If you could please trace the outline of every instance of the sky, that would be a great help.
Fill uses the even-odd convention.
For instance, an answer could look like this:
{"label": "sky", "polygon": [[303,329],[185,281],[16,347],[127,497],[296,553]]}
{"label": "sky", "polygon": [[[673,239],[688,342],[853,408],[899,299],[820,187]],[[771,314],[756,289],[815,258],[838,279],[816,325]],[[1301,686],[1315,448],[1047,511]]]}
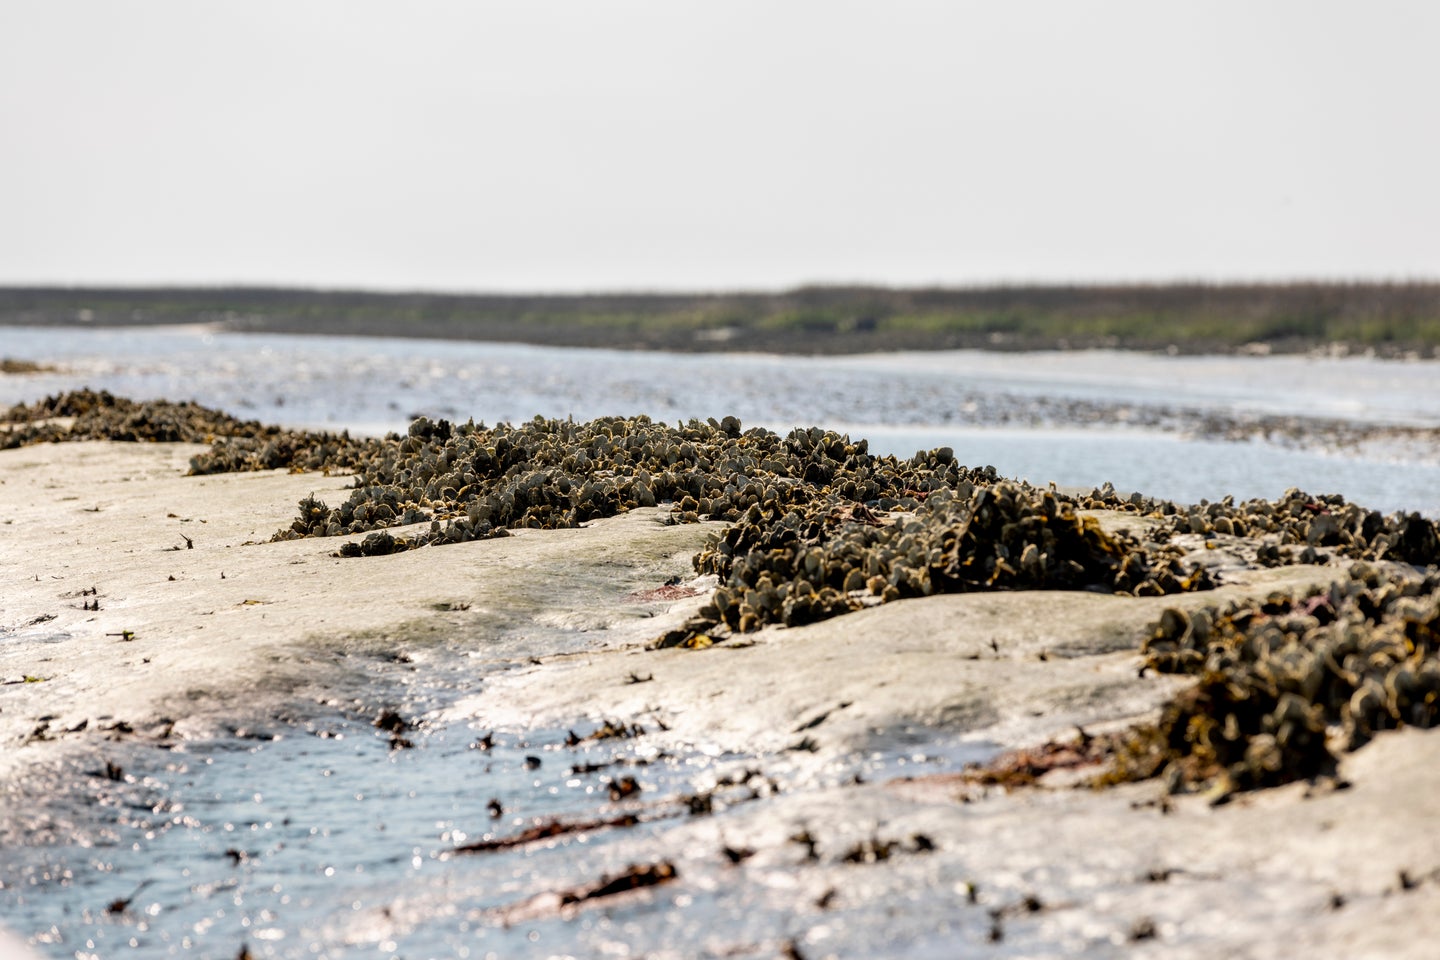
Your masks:
{"label": "sky", "polygon": [[1440,5],[1432,2],[944,2],[813,0],[696,3],[674,0],[397,2],[372,0],[7,0],[0,8],[0,284],[234,284],[449,291],[775,290],[810,283],[981,285],[995,283],[1439,278],[1440,256]]}

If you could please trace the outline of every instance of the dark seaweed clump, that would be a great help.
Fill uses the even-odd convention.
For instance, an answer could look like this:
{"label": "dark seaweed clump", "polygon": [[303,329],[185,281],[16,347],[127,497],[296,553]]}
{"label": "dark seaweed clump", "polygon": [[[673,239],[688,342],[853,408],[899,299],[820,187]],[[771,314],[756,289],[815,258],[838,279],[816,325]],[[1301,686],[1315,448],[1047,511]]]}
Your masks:
{"label": "dark seaweed clump", "polygon": [[1110,780],[1142,779],[1163,774],[1173,791],[1212,782],[1221,797],[1233,790],[1269,786],[1332,772],[1339,754],[1360,747],[1378,732],[1407,726],[1432,727],[1440,720],[1440,572],[1432,567],[1423,574],[1384,573],[1369,563],[1356,563],[1350,567],[1348,580],[1302,593],[1276,592],[1264,600],[1240,601],[1205,608],[1190,615],[1171,609],[1154,625],[1143,649],[1147,668],[1198,677],[1197,683],[1167,704],[1158,723],[1137,729],[1122,742]]}

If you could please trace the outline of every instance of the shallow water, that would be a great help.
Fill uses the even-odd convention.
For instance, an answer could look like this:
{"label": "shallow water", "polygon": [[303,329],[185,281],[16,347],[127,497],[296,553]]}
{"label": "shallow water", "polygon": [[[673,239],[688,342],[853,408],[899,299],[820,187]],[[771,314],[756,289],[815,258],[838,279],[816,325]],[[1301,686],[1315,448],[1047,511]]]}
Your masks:
{"label": "shallow water", "polygon": [[910,375],[923,371],[940,377],[961,375],[975,389],[1063,396],[1148,405],[1169,403],[1209,410],[1334,418],[1397,424],[1434,425],[1440,415],[1440,363],[1433,361],[1388,361],[1360,356],[1346,357],[1295,355],[1273,356],[1185,356],[1100,350],[1062,352],[1000,353],[973,351],[904,352],[837,359],[840,366]]}
{"label": "shallow water", "polygon": [[959,351],[824,358],[731,354],[682,355],[401,339],[224,334],[196,327],[111,330],[5,328],[0,354],[60,364],[64,373],[0,377],[0,405],[86,385],[137,398],[191,399],[263,421],[374,434],[403,429],[415,415],[494,423],[532,418],[644,414],[667,421],[736,415],[745,423],[781,430],[817,424],[869,438],[873,452],[909,456],[919,449],[950,445],[965,464],[992,464],[1003,474],[1079,488],[1112,482],[1119,488],[1182,501],[1279,496],[1292,485],[1316,494],[1337,493],[1377,509],[1440,512],[1440,449],[1371,445],[1362,450],[1329,450],[1321,443],[1284,447],[1258,440],[1236,443],[1205,438],[1206,417],[1323,416],[1345,421],[1440,426],[1440,363],[1299,357],[1173,357],[1100,351],[1011,354]]}
{"label": "shallow water", "polygon": [[[643,738],[566,743],[570,729],[495,734],[479,749],[483,733],[463,723],[425,725],[405,735],[415,746],[397,750],[363,718],[338,713],[234,740],[114,749],[110,772],[65,770],[49,788],[65,792],[81,819],[69,841],[8,848],[0,858],[0,917],[52,956],[234,957],[246,946],[254,957],[517,955],[542,938],[547,947],[591,955],[603,941],[640,952],[685,945],[692,956],[721,929],[728,943],[762,940],[787,924],[783,910],[754,889],[712,891],[711,902],[687,905],[666,928],[607,931],[592,919],[576,923],[553,909],[517,924],[505,920],[535,896],[583,887],[629,866],[628,855],[608,849],[622,838],[628,845],[693,816],[683,797],[713,791],[713,817],[778,790],[808,790],[862,776],[869,780],[958,768],[990,754],[988,747],[930,736],[923,752],[890,750],[854,757],[830,768],[788,776],[784,759],[766,758],[764,777],[746,756],[668,755],[646,747]],[[638,826],[603,828],[502,852],[460,854],[456,848],[495,836],[510,836],[545,819],[605,820],[631,813],[640,818]],[[610,783],[632,776],[641,788],[633,799],[610,800]],[[100,814],[88,820],[78,811],[89,803]]]}
{"label": "shallow water", "polygon": [[874,449],[905,455],[940,445],[951,446],[971,463],[993,464],[1002,475],[1025,479],[1035,483],[1088,488],[1110,480],[1120,492],[1136,491],[1185,503],[1220,500],[1229,494],[1238,500],[1279,497],[1292,486],[1314,494],[1335,493],[1384,512],[1406,510],[1440,517],[1440,464],[1397,461],[1275,446],[1257,441],[1226,442],[1188,439],[1158,432],[1065,429],[1039,430],[976,429],[958,431],[873,427],[864,432]]}

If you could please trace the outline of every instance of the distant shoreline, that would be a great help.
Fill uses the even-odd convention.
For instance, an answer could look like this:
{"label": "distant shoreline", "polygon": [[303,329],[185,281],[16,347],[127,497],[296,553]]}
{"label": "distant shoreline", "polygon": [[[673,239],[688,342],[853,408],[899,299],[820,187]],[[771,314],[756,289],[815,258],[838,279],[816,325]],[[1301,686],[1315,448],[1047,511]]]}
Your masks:
{"label": "distant shoreline", "polygon": [[806,287],[780,293],[519,295],[392,293],[265,288],[108,288],[0,287],[0,326],[29,325],[84,328],[206,323],[231,332],[402,337],[679,352],[736,351],[807,355],[969,349],[1001,351],[1109,349],[1186,354],[1365,354],[1388,358],[1440,358],[1440,282],[1408,283],[1309,283],[1232,285],[1024,286],[973,288]]}

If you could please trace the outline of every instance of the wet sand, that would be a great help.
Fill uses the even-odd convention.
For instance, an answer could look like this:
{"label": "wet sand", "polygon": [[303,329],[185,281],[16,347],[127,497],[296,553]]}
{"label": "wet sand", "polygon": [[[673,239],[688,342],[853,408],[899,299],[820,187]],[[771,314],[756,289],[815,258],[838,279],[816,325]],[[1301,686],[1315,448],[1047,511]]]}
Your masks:
{"label": "wet sand", "polygon": [[[450,669],[468,647],[510,664],[424,722],[519,731],[591,726],[608,719],[644,726],[644,747],[683,758],[744,754],[787,787],[716,814],[667,820],[638,831],[618,828],[602,851],[567,836],[548,841],[600,875],[634,864],[670,863],[676,879],[604,900],[604,914],[619,924],[684,915],[698,899],[712,909],[665,946],[636,933],[633,945],[654,955],[829,956],[896,955],[1287,956],[1303,945],[1346,956],[1428,957],[1440,928],[1440,839],[1431,828],[1440,807],[1440,733],[1386,733],[1342,762],[1341,781],[1254,791],[1215,807],[1203,796],[1168,796],[1156,781],[1093,792],[1063,770],[1015,791],[948,773],[837,783],[828,774],[856,755],[921,753],[957,739],[980,750],[1027,747],[1119,727],[1153,713],[1180,681],[1137,671],[1139,634],[1165,607],[1214,603],[1217,592],[1149,599],[1053,592],[953,595],[901,601],[805,627],[773,628],[706,650],[647,651],[645,644],[703,604],[705,583],[681,597],[708,525],[665,525],[663,509],[640,510],[585,526],[341,561],[334,538],[268,542],[306,495],[343,499],[348,477],[274,472],[183,477],[196,445],[84,442],[0,451],[0,681],[0,779],[7,795],[1,831],[11,845],[44,814],[45,798],[25,794],[34,772],[102,756],[117,742],[179,743],[234,739],[255,723],[283,723],[339,695],[365,698],[368,659],[402,654],[422,669]],[[384,912],[366,912],[332,935],[355,950],[459,917],[498,928],[522,915],[596,950],[582,929],[595,910],[554,895],[569,884],[533,871],[515,890],[516,913],[481,911],[462,878],[398,885]],[[1231,572],[1220,595],[1252,594],[1344,576],[1339,565]],[[723,918],[757,898],[784,919],[727,928]],[[552,638],[535,662],[521,641],[528,631]]]}

